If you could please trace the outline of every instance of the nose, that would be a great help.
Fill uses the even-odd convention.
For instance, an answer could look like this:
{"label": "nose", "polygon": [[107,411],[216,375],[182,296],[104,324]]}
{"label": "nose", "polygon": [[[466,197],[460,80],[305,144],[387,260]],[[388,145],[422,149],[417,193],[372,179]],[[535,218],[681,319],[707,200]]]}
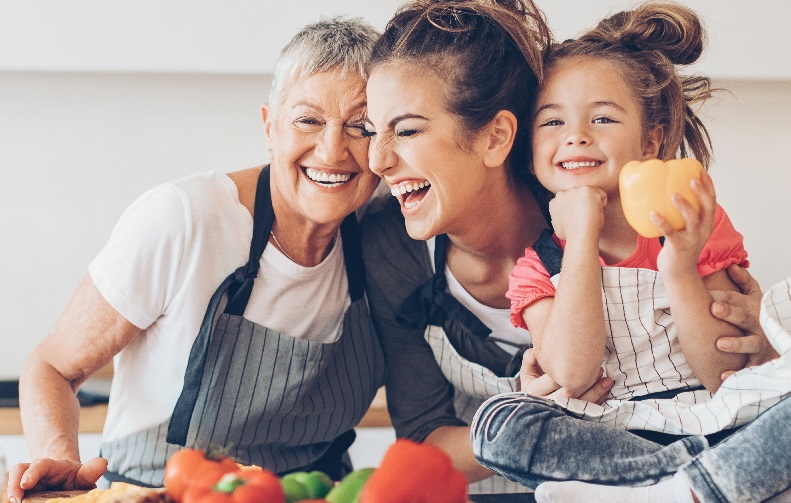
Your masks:
{"label": "nose", "polygon": [[349,148],[349,139],[342,127],[325,127],[320,136],[315,147],[314,152],[321,162],[329,166],[333,166],[347,159],[350,155]]}
{"label": "nose", "polygon": [[396,162],[396,156],[393,151],[389,141],[384,135],[373,135],[369,144],[369,166],[372,171],[379,176],[383,176],[386,171],[394,166]]}
{"label": "nose", "polygon": [[566,145],[570,146],[575,144],[580,145],[588,145],[591,143],[592,139],[587,130],[584,126],[574,126],[568,130],[566,138]]}

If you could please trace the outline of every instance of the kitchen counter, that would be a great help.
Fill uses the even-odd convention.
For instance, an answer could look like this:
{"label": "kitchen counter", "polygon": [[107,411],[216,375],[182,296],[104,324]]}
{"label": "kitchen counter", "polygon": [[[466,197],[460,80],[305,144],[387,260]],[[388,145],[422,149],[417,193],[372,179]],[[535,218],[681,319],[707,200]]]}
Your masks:
{"label": "kitchen counter", "polygon": [[[481,495],[469,495],[470,503],[535,503],[535,497],[531,492],[524,494],[503,494]],[[63,497],[68,498],[82,494],[86,491],[48,491],[50,492],[33,493],[25,496],[22,503],[44,503],[50,498]]]}
{"label": "kitchen counter", "polygon": [[[97,404],[95,405],[81,407],[79,433],[101,433],[107,411],[107,404]],[[384,388],[380,388],[370,408],[360,423],[359,427],[387,427],[392,426],[387,412]],[[17,435],[22,434],[22,426],[18,407],[0,408],[0,435]]]}

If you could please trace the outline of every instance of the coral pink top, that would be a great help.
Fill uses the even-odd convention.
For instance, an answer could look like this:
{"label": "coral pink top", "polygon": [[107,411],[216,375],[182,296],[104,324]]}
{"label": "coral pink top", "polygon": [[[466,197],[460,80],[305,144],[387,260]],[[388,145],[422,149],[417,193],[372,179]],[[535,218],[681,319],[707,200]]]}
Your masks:
{"label": "coral pink top", "polygon": [[[509,289],[506,295],[511,301],[511,322],[518,327],[527,328],[522,316],[523,309],[540,298],[554,297],[556,290],[546,269],[532,248],[527,248],[524,257],[520,258],[509,276]],[[744,267],[748,267],[747,254],[743,245],[743,237],[734,227],[723,209],[718,204],[715,211],[714,228],[710,237],[700,255],[697,266],[699,274],[703,277],[728,267],[733,264],[738,264]],[[600,264],[604,266],[630,268],[641,268],[657,271],[657,257],[662,248],[658,238],[646,238],[638,235],[636,250],[631,256],[616,264],[606,264],[600,257]],[[553,234],[553,239],[563,250],[566,243]]]}

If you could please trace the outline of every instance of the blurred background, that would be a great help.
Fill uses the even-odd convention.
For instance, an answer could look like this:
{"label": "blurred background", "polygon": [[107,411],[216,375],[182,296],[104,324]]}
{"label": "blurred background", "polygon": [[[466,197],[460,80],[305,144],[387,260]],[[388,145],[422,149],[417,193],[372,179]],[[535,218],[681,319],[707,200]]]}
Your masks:
{"label": "blurred background", "polygon": [[[342,14],[363,17],[381,29],[401,2],[394,0],[367,2],[347,0],[235,1],[137,0],[131,3],[112,0],[0,0],[0,303],[0,380],[16,381],[28,352],[47,334],[124,208],[149,187],[194,172],[236,170],[266,163],[266,147],[259,111],[268,94],[270,76],[278,51],[300,27],[323,16]],[[691,70],[712,76],[716,86],[728,89],[705,107],[702,114],[714,141],[715,162],[711,171],[720,201],[744,236],[755,276],[765,288],[791,274],[791,229],[786,219],[791,212],[791,170],[783,159],[791,139],[791,42],[786,21],[791,18],[791,3],[763,0],[692,0],[685,2],[701,14],[710,34],[706,57]],[[538,0],[559,40],[573,36],[607,15],[637,3],[633,1]]]}

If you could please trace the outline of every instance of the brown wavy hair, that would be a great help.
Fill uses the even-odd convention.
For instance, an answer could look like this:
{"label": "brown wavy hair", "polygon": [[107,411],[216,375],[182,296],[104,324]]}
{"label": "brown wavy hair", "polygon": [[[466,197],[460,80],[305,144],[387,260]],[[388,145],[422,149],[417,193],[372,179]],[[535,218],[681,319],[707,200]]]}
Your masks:
{"label": "brown wavy hair", "polygon": [[369,72],[377,66],[395,61],[417,63],[434,72],[446,82],[445,108],[460,118],[463,133],[468,139],[488,125],[500,110],[509,110],[516,116],[518,124],[515,142],[507,160],[512,180],[528,183],[530,187],[539,190],[539,186],[528,170],[532,160],[529,134],[533,101],[544,72],[544,58],[553,40],[543,14],[531,0],[415,0],[401,7],[387,25],[382,36],[375,45],[369,65]]}
{"label": "brown wavy hair", "polygon": [[574,39],[552,46],[546,61],[548,71],[560,59],[576,56],[591,56],[606,59],[613,63],[627,82],[642,108],[644,132],[660,125],[664,130],[664,137],[659,152],[659,158],[665,160],[681,157],[695,157],[708,169],[712,150],[709,133],[693,108],[712,96],[714,90],[708,77],[682,75],[676,67],[697,62],[703,51],[706,40],[705,31],[697,14],[689,8],[673,3],[647,2],[630,11],[620,12],[602,21],[593,29]]}

